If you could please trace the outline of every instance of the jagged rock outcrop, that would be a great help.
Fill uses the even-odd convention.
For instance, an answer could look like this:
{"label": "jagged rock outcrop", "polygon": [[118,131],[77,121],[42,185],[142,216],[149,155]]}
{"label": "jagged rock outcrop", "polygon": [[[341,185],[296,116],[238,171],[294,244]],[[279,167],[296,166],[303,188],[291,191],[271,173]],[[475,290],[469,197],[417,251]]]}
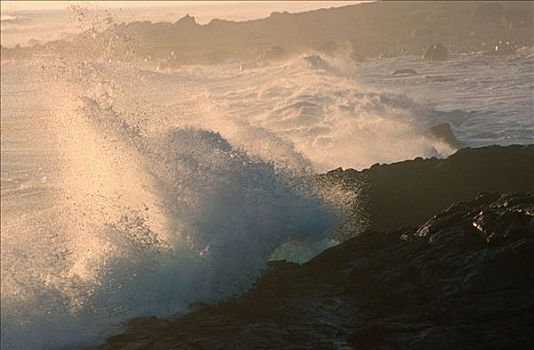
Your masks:
{"label": "jagged rock outcrop", "polygon": [[474,199],[477,193],[492,191],[503,193],[510,192],[525,192],[534,191],[534,145],[515,145],[506,147],[494,146],[461,149],[447,159],[417,159],[390,164],[376,165],[362,171],[337,169],[319,177],[319,181],[347,184],[362,182],[366,182],[369,215],[372,229],[379,231],[394,230],[402,226],[420,225],[428,218],[446,208],[454,202]]}
{"label": "jagged rock outcrop", "polygon": [[487,193],[479,196],[472,202],[458,202],[420,226],[387,233],[368,232],[324,252],[302,266],[284,262],[273,263],[270,269],[247,294],[234,300],[214,305],[203,306],[198,310],[177,320],[138,319],[130,323],[125,333],[110,338],[100,349],[351,349],[531,349],[534,345],[534,266],[531,261],[534,251],[534,194],[505,194]]}
{"label": "jagged rock outcrop", "polygon": [[188,14],[187,15],[181,18],[175,22],[175,27],[179,27],[182,29],[192,29],[200,25],[196,22],[196,21],[195,17]]}
{"label": "jagged rock outcrop", "polygon": [[[214,19],[207,24],[197,24],[192,16],[187,16],[174,23],[152,23],[147,21],[113,25],[101,34],[76,36],[70,40],[59,40],[32,47],[2,48],[2,59],[33,57],[37,54],[77,55],[83,52],[85,58],[102,55],[102,47],[119,46],[124,37],[133,55],[132,59],[143,61],[149,56],[156,63],[166,59],[171,51],[186,53],[193,64],[207,64],[220,63],[228,58],[248,61],[257,57],[257,52],[265,52],[274,46],[281,46],[288,52],[308,52],[331,42],[350,43],[357,54],[352,57],[357,62],[370,57],[388,57],[400,55],[419,55],[429,43],[438,41],[454,52],[468,53],[488,50],[487,44],[501,40],[509,41],[514,49],[533,45],[532,26],[532,16],[534,9],[529,2],[506,1],[501,3],[502,12],[490,10],[491,17],[486,16],[483,9],[476,12],[478,7],[493,6],[491,2],[442,2],[438,1],[418,2],[377,2],[298,13],[275,13],[267,18],[238,22]],[[325,48],[326,52],[335,52],[335,46],[328,44]],[[224,55],[210,53],[225,51]]]}

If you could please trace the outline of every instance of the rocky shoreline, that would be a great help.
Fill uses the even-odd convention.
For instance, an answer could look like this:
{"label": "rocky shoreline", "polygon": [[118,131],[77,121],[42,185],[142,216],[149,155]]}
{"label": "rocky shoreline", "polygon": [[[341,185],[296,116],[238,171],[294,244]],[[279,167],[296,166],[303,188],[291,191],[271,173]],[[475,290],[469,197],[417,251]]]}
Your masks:
{"label": "rocky shoreline", "polygon": [[532,23],[534,8],[529,2],[443,2],[439,1],[417,2],[379,2],[370,3],[298,13],[272,13],[268,18],[239,22],[215,19],[204,25],[197,23],[194,17],[188,15],[172,23],[133,22],[129,23],[116,23],[107,18],[100,23],[90,23],[94,27],[104,27],[104,30],[89,30],[68,40],[58,40],[45,43],[35,43],[31,46],[11,48],[2,47],[2,58],[34,58],[40,55],[81,56],[84,60],[95,59],[131,60],[163,65],[170,68],[194,64],[216,64],[231,60],[238,60],[253,65],[267,63],[290,55],[313,50],[328,55],[348,54],[356,63],[368,58],[387,57],[410,55],[422,56],[428,48],[440,45],[455,54],[462,53],[485,52],[492,55],[510,54],[525,46],[533,46]]}
{"label": "rocky shoreline", "polygon": [[322,176],[349,185],[351,181],[369,181],[373,223],[371,229],[327,250],[303,265],[281,261],[271,262],[269,269],[246,294],[218,304],[197,306],[194,312],[173,320],[164,320],[153,317],[136,319],[129,322],[124,333],[110,338],[99,349],[448,349],[529,349],[534,345],[534,203],[534,146],[491,147],[464,149],[445,160],[419,159],[388,165],[376,165],[363,172],[336,170]]}

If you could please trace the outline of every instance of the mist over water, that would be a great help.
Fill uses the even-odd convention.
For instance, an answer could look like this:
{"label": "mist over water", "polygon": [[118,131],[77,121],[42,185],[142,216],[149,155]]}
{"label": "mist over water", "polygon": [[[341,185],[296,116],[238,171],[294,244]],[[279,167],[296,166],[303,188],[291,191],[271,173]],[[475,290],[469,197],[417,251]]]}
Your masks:
{"label": "mist over water", "polygon": [[[449,156],[454,150],[450,145],[424,135],[426,129],[449,118],[424,102],[417,102],[409,96],[366,87],[358,80],[359,70],[345,58],[325,58],[311,51],[276,64],[242,70],[236,61],[212,66],[186,66],[174,71],[159,71],[153,67],[132,64],[127,38],[118,38],[105,46],[100,60],[86,60],[82,51],[78,57],[38,57],[30,62],[2,61],[2,349],[29,349],[94,344],[117,331],[124,320],[143,315],[171,316],[188,311],[191,304],[227,298],[247,289],[264,270],[270,257],[304,261],[333,243],[333,232],[343,218],[340,212],[348,196],[344,193],[318,194],[313,181],[314,175],[340,166],[361,169],[378,162],[392,162],[416,157]],[[105,48],[119,49],[112,55]]]}
{"label": "mist over water", "polygon": [[[99,340],[112,333],[119,321],[145,314],[170,315],[187,310],[190,303],[227,297],[248,287],[263,269],[271,253],[288,239],[316,244],[325,240],[334,218],[313,192],[312,184],[304,175],[287,177],[285,171],[278,171],[269,160],[247,154],[214,131],[188,126],[160,125],[144,128],[135,124],[144,109],[136,107],[135,96],[120,95],[133,92],[117,86],[110,87],[107,79],[129,86],[129,78],[141,83],[138,70],[133,78],[118,67],[104,65],[65,72],[55,67],[39,72],[42,67],[25,67],[41,79],[39,92],[46,96],[48,110],[40,116],[54,140],[47,151],[57,154],[57,171],[47,174],[51,179],[47,207],[21,223],[13,221],[23,209],[11,207],[9,199],[3,202],[2,262],[2,345],[11,348],[37,348]],[[3,169],[3,180],[17,181],[8,177],[11,169]],[[75,63],[69,62],[67,67],[76,67]],[[155,125],[162,122],[151,118]],[[60,76],[59,83],[51,83]]]}

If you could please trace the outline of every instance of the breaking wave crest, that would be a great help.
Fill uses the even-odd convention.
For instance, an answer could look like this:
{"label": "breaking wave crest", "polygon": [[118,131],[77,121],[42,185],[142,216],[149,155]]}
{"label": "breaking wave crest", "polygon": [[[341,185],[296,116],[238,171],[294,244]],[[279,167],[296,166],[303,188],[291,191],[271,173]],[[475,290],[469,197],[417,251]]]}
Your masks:
{"label": "breaking wave crest", "polygon": [[[230,296],[247,288],[263,270],[269,257],[278,246],[289,240],[313,244],[323,240],[334,219],[313,193],[311,185],[306,179],[291,179],[291,184],[269,163],[252,158],[233,146],[218,133],[200,129],[184,128],[173,130],[159,137],[136,141],[137,148],[130,152],[140,158],[140,168],[125,171],[144,169],[145,175],[132,174],[124,177],[127,186],[139,187],[137,182],[151,182],[151,193],[125,201],[123,189],[112,182],[86,187],[94,190],[90,200],[79,198],[76,207],[57,208],[57,214],[67,227],[51,234],[56,238],[37,247],[18,236],[2,253],[21,254],[10,247],[38,255],[34,259],[53,265],[48,267],[32,266],[29,271],[14,270],[2,283],[2,348],[41,348],[45,346],[71,345],[97,341],[112,333],[120,322],[132,317],[144,315],[170,316],[187,310],[190,303],[214,300]],[[114,167],[93,167],[94,174],[82,181],[95,181],[102,176],[109,176]],[[3,263],[15,268],[20,255],[3,258]],[[123,157],[111,153],[110,157]]]}
{"label": "breaking wave crest", "polygon": [[331,202],[321,199],[314,189],[313,174],[339,166],[361,168],[372,164],[428,155],[448,155],[452,148],[422,135],[427,111],[406,97],[370,91],[356,85],[346,64],[315,56],[298,57],[276,66],[259,67],[241,72],[235,64],[206,67],[186,67],[166,74],[105,58],[88,62],[80,58],[69,61],[46,58],[24,73],[41,76],[40,94],[50,97],[49,118],[42,117],[53,132],[61,162],[53,197],[46,209],[12,227],[2,231],[2,349],[34,349],[95,343],[115,332],[123,320],[144,315],[170,316],[187,311],[191,303],[218,300],[246,290],[265,268],[269,257],[290,258],[295,246],[305,247],[310,256],[327,246],[338,219]]}

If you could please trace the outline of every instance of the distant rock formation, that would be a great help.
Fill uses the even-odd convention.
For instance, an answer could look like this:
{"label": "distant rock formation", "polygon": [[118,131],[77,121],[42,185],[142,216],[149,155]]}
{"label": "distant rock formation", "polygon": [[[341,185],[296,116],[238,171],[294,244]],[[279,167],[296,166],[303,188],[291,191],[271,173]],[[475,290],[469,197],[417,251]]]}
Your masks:
{"label": "distant rock formation", "polygon": [[215,19],[206,24],[198,24],[192,16],[186,16],[174,23],[131,22],[114,25],[96,36],[80,34],[68,39],[54,41],[30,47],[8,48],[2,47],[2,58],[30,58],[37,54],[77,55],[82,51],[87,58],[102,55],[102,46],[116,47],[117,41],[126,38],[134,58],[141,61],[150,56],[155,63],[165,60],[171,51],[186,53],[194,64],[207,64],[220,63],[219,54],[211,56],[210,52],[224,52],[223,59],[240,60],[244,62],[256,59],[261,52],[267,52],[275,45],[288,52],[309,53],[310,48],[329,55],[338,53],[348,42],[354,49],[353,61],[358,62],[369,57],[386,57],[421,54],[421,47],[438,40],[451,51],[462,53],[487,51],[490,44],[500,40],[509,41],[514,48],[534,45],[534,37],[532,33],[532,20],[534,8],[528,1],[510,1],[497,3],[489,2],[386,2],[376,2],[298,13],[274,13],[267,18],[238,22]]}
{"label": "distant rock formation", "polygon": [[439,43],[438,43],[431,46],[427,47],[423,55],[424,60],[437,61],[445,61],[448,59],[449,55],[448,50],[446,47]]}
{"label": "distant rock formation", "polygon": [[175,22],[175,26],[185,28],[190,28],[194,27],[199,26],[197,22],[196,21],[195,17],[191,16],[188,13],[187,15],[181,18]]}

